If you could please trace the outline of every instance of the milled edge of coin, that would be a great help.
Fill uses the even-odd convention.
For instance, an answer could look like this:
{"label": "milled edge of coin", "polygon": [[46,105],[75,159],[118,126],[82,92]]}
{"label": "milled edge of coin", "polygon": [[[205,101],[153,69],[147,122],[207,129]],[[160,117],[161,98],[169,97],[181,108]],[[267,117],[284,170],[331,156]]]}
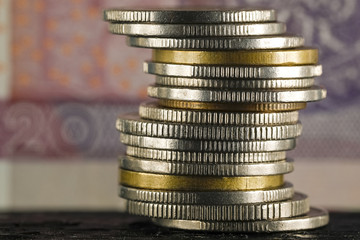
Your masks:
{"label": "milled edge of coin", "polygon": [[326,90],[320,86],[316,86],[306,89],[268,90],[257,91],[251,90],[219,90],[221,91],[198,88],[179,88],[150,85],[147,89],[148,96],[153,98],[173,100],[184,101],[209,102],[247,103],[271,103],[294,102],[307,102],[318,101],[326,97]]}
{"label": "milled edge of coin", "polygon": [[197,192],[175,191],[162,191],[143,189],[132,188],[119,185],[119,196],[126,199],[135,201],[170,204],[198,204],[217,205],[240,204],[254,203],[271,202],[287,200],[292,198],[294,194],[294,189],[292,184],[286,181],[283,186],[275,189],[250,191],[227,191],[217,192],[219,191],[203,192],[199,191]]}
{"label": "milled edge of coin", "polygon": [[229,37],[225,39],[215,38],[167,38],[145,37],[127,37],[127,44],[134,47],[152,48],[167,49],[207,49],[236,50],[245,49],[249,50],[256,49],[274,49],[293,48],[300,47],[304,45],[304,39],[299,36],[284,35],[278,36],[272,36],[242,37],[235,38]]}
{"label": "milled edge of coin", "polygon": [[178,87],[201,88],[213,88],[220,89],[218,88],[231,89],[267,89],[265,90],[274,89],[302,88],[308,88],[314,86],[315,78],[283,79],[248,79],[244,80],[228,79],[210,79],[192,78],[172,77],[156,75],[155,80],[156,85],[165,86]]}
{"label": "milled edge of coin", "polygon": [[295,139],[276,140],[262,141],[218,141],[196,140],[188,140],[165,138],[150,137],[144,136],[140,136],[121,133],[120,136],[120,141],[127,145],[141,147],[145,148],[164,149],[172,150],[199,151],[224,152],[266,152],[281,151],[290,150],[295,147]]}
{"label": "milled edge of coin", "polygon": [[300,122],[285,125],[257,126],[227,125],[218,125],[220,124],[212,125],[192,124],[161,122],[156,122],[151,120],[143,119],[136,112],[119,116],[116,122],[116,127],[118,131],[128,134],[152,137],[171,138],[207,140],[219,140],[230,141],[243,140],[248,141],[271,140],[275,140],[293,138],[300,136],[302,131],[302,126]]}
{"label": "milled edge of coin", "polygon": [[127,155],[142,158],[175,162],[188,163],[216,164],[231,164],[254,163],[260,163],[280,161],[286,159],[286,152],[263,152],[241,153],[231,153],[226,152],[222,153],[212,152],[192,152],[182,151],[162,150],[156,149],[127,146],[126,153]]}
{"label": "milled edge of coin", "polygon": [[292,102],[288,103],[216,103],[200,102],[180,101],[172,100],[160,99],[157,101],[160,106],[171,108],[183,109],[198,110],[202,111],[207,110],[211,110],[224,112],[229,111],[247,112],[268,113],[290,111],[297,111],[305,108],[307,103],[302,102],[296,103]]}
{"label": "milled edge of coin", "polygon": [[294,168],[292,159],[285,159],[287,160],[268,163],[242,164],[204,164],[182,163],[178,163],[137,158],[128,156],[122,156],[119,158],[120,162],[120,167],[123,169],[140,172],[144,172],[162,174],[184,175],[205,176],[224,176],[228,177],[237,176],[263,176],[285,174],[292,172]]}
{"label": "milled edge of coin", "polygon": [[257,221],[206,221],[186,220],[182,220],[166,219],[156,218],[152,219],[152,222],[160,226],[165,227],[182,229],[186,230],[205,231],[228,232],[277,232],[288,231],[305,230],[317,228],[327,225],[329,222],[329,215],[327,211],[323,209],[311,207],[309,212],[305,216],[301,216],[284,219],[268,221],[269,220]]}
{"label": "milled edge of coin", "polygon": [[110,32],[114,34],[136,36],[148,36],[181,37],[187,36],[200,37],[216,37],[239,36],[275,35],[279,35],[286,32],[286,25],[281,22],[269,22],[267,23],[263,23],[225,24],[154,24],[132,23],[110,23],[108,28]]}
{"label": "milled edge of coin", "polygon": [[143,67],[144,72],[151,74],[167,76],[189,77],[200,78],[221,78],[254,79],[272,79],[305,78],[310,78],[322,75],[322,65],[309,65],[287,66],[233,66],[197,65],[171,64],[165,63],[158,63],[149,61],[145,61]]}
{"label": "milled edge of coin", "polygon": [[310,208],[308,198],[306,195],[296,192],[295,193],[292,199],[283,201],[267,203],[242,204],[226,205],[200,205],[178,204],[168,204],[152,203],[127,200],[127,211],[132,214],[155,218],[192,220],[213,221],[243,221],[266,220],[273,220],[297,216],[305,214],[309,211]]}
{"label": "milled edge of coin", "polygon": [[136,10],[124,9],[108,9],[103,12],[105,22],[106,21],[113,22],[130,22],[163,23],[233,23],[256,22],[267,22],[276,21],[276,14],[274,9],[240,9],[238,10],[222,9],[217,10],[213,9],[206,10],[174,9],[159,10],[151,9]]}
{"label": "milled edge of coin", "polygon": [[238,112],[229,112],[207,111],[203,111],[187,109],[180,109],[168,108],[160,106],[154,101],[149,102],[144,102],[140,104],[139,110],[139,114],[141,118],[167,122],[187,123],[202,124],[246,125],[275,125],[296,123],[299,119],[299,115],[298,111],[268,113]]}
{"label": "milled edge of coin", "polygon": [[177,175],[160,174],[137,172],[119,168],[119,184],[130,187],[145,189],[175,191],[240,191],[273,189],[278,188],[284,185],[284,175],[254,176],[240,176],[230,177],[208,176]]}

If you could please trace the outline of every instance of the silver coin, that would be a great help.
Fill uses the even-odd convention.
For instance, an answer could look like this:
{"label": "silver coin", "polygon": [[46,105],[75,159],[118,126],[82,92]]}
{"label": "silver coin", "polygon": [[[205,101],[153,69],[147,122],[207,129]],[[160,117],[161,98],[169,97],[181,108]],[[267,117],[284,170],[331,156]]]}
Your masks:
{"label": "silver coin", "polygon": [[198,192],[176,191],[164,191],[141,189],[132,188],[119,185],[119,193],[120,197],[130,200],[136,201],[169,204],[191,204],[214,205],[246,204],[251,203],[260,203],[280,201],[286,200],[292,198],[294,193],[294,189],[292,183],[286,182],[281,188],[267,190],[247,191],[224,191],[218,192],[212,191]]}
{"label": "silver coin", "polygon": [[104,17],[105,21],[116,22],[134,22],[157,23],[173,23],[177,24],[182,23],[232,23],[255,22],[267,22],[276,20],[276,15],[275,10],[269,9],[208,9],[204,10],[192,9],[168,9],[164,10],[148,9],[138,9],[134,10],[126,9],[109,9],[104,11]]}
{"label": "silver coin", "polygon": [[298,121],[299,117],[298,111],[267,113],[238,112],[228,112],[200,110],[166,108],[159,105],[155,102],[143,102],[139,108],[139,114],[141,118],[167,122],[187,123],[202,124],[236,125],[250,125],[254,126],[263,125],[275,125],[296,123]]}
{"label": "silver coin", "polygon": [[136,113],[131,113],[122,115],[116,120],[116,127],[120,132],[128,134],[152,137],[175,138],[183,139],[214,140],[234,141],[241,140],[247,141],[266,140],[275,140],[293,138],[301,136],[302,126],[300,122],[294,124],[284,125],[260,126],[223,125],[216,124],[216,125],[191,124],[179,123],[159,122],[151,120],[143,119]]}
{"label": "silver coin", "polygon": [[137,36],[147,36],[170,37],[216,37],[239,36],[275,35],[286,33],[286,27],[284,23],[278,22],[268,22],[270,23],[232,24],[161,24],[154,24],[132,23],[110,23],[109,27],[109,31],[114,34]]}
{"label": "silver coin", "polygon": [[305,230],[312,229],[324,226],[328,224],[329,220],[329,215],[327,211],[323,209],[311,208],[309,212],[303,216],[294,217],[283,219],[275,220],[267,221],[269,220],[257,221],[207,221],[185,220],[163,219],[160,218],[152,219],[153,223],[164,227],[177,228],[187,230],[213,231],[228,232],[277,232],[288,231]]}
{"label": "silver coin", "polygon": [[152,86],[150,85],[147,92],[150,97],[161,99],[185,101],[208,102],[246,103],[270,103],[293,102],[308,102],[317,101],[326,98],[326,89],[319,86],[315,86],[305,89],[259,90],[256,91],[252,90],[222,90],[195,88],[177,88],[161,86]]}
{"label": "silver coin", "polygon": [[212,79],[190,78],[172,77],[164,76],[160,76],[158,75],[154,78],[157,85],[165,86],[178,87],[203,88],[229,89],[279,89],[286,88],[284,89],[293,88],[308,88],[313,86],[315,81],[314,78],[292,79],[248,79],[244,80],[228,79]]}
{"label": "silver coin", "polygon": [[254,49],[280,49],[287,48],[285,49],[300,47],[304,45],[304,38],[297,36],[287,35],[275,36],[240,37],[234,38],[230,37],[224,38],[165,38],[143,37],[127,37],[127,44],[134,47],[154,48],[158,48],[165,49],[163,48],[178,49],[200,49],[223,50],[238,50],[245,49],[249,50]]}
{"label": "silver coin", "polygon": [[243,164],[210,164],[178,163],[162,161],[158,161],[149,159],[142,159],[128,156],[120,157],[120,167],[127,170],[162,174],[183,175],[210,176],[223,176],[227,177],[238,176],[264,176],[286,174],[292,172],[294,168],[293,165],[293,160],[289,159],[282,161],[267,163]]}
{"label": "silver coin", "polygon": [[146,158],[156,160],[185,163],[215,164],[235,164],[252,163],[256,163],[273,162],[283,160],[286,158],[286,152],[266,152],[234,153],[228,152],[223,153],[219,152],[201,152],[179,151],[166,150],[143,148],[128,146],[126,150],[126,155],[142,158]]}
{"label": "silver coin", "polygon": [[188,65],[176,64],[158,63],[149,61],[144,63],[144,72],[157,75],[202,78],[221,78],[254,79],[276,79],[299,78],[312,78],[316,76],[320,76],[322,73],[322,65],[283,66],[225,66],[203,65]]}
{"label": "silver coin", "polygon": [[295,139],[276,140],[268,141],[217,141],[195,140],[174,139],[168,138],[163,138],[151,137],[132,135],[122,133],[120,136],[120,141],[127,145],[141,147],[145,148],[162,149],[170,150],[189,151],[198,151],[221,152],[266,152],[285,151],[293,149],[295,146]]}
{"label": "silver coin", "polygon": [[145,216],[153,218],[178,219],[189,220],[212,221],[236,221],[273,220],[297,216],[305,214],[309,211],[309,205],[308,198],[306,195],[299,193],[295,193],[292,199],[284,201],[265,203],[242,204],[226,205],[203,205],[181,204],[166,204],[142,202],[138,201],[127,200],[127,209],[130,214]]}

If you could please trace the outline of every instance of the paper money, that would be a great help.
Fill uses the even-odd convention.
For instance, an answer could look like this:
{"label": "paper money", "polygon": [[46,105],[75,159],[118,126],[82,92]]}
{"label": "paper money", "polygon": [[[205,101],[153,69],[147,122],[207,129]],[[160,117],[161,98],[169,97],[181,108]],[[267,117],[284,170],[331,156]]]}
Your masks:
{"label": "paper money", "polygon": [[[40,0],[33,4],[28,3],[20,4],[21,1],[10,1],[12,12],[11,20],[12,38],[11,46],[12,52],[12,85],[10,99],[18,99],[38,108],[45,105],[50,113],[55,105],[49,102],[56,100],[66,101],[71,107],[76,101],[115,100],[125,104],[125,99],[138,102],[146,96],[146,86],[153,82],[153,77],[143,74],[140,67],[142,60],[150,57],[150,50],[125,47],[125,38],[113,36],[107,33],[107,24],[101,21],[101,10],[111,6],[126,7],[135,4],[144,4],[155,8],[160,5],[194,5],[194,2],[177,0],[144,2],[139,0],[133,1],[102,1],[97,3],[88,1],[78,1],[72,5],[53,1]],[[299,157],[344,158],[358,158],[360,152],[358,148],[360,129],[358,121],[360,114],[358,107],[360,103],[360,87],[358,65],[360,57],[360,34],[355,23],[360,21],[360,4],[355,0],[339,0],[335,7],[326,0],[313,1],[307,0],[289,1],[285,6],[281,0],[270,1],[262,0],[243,0],[233,3],[214,1],[196,1],[196,5],[254,5],[278,9],[278,19],[287,22],[288,31],[301,34],[306,40],[306,45],[320,46],[320,60],[324,69],[324,75],[316,80],[326,86],[329,95],[325,101],[311,104],[301,114],[304,127],[303,136],[298,139],[298,146],[292,155]],[[16,129],[10,130],[4,125],[5,115],[0,116],[1,132],[7,132],[0,137],[2,143],[10,144],[12,150],[0,151],[4,155],[24,155],[25,150],[34,156],[41,156],[50,151],[56,157],[55,151],[43,150],[41,146],[35,147],[32,142],[23,145],[23,141],[13,137]],[[1,107],[2,112],[17,106],[19,102],[10,102]],[[63,151],[78,154],[83,151],[67,148]],[[98,118],[107,118],[113,115],[105,113]],[[105,139],[115,137],[115,133],[109,133]],[[34,100],[42,100],[42,104],[31,102]],[[104,102],[104,106],[111,105]],[[316,114],[308,114],[316,111]]]}

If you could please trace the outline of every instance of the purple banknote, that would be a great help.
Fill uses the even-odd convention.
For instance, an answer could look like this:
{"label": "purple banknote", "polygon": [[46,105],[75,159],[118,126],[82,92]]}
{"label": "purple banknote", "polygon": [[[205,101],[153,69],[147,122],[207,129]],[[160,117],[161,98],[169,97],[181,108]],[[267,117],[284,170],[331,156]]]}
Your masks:
{"label": "purple banknote", "polygon": [[1,104],[0,111],[1,120],[0,125],[0,156],[23,157],[84,157],[107,158],[115,158],[124,149],[123,145],[119,143],[119,134],[115,128],[115,121],[118,115],[125,112],[137,111],[137,104],[122,104],[110,103],[102,104],[71,102],[55,103],[13,102],[15,103]]}
{"label": "purple banknote", "polygon": [[[146,94],[145,87],[153,81],[153,77],[142,73],[142,62],[150,56],[150,50],[126,47],[124,36],[115,36],[107,32],[107,25],[102,19],[102,10],[109,7],[117,7],[144,6],[144,1],[75,1],[65,0],[66,4],[62,1],[36,0],[33,4],[28,1],[22,1],[14,0],[12,4],[12,17],[13,81],[12,98],[30,100],[78,100],[82,101],[114,99],[121,100],[134,100],[143,99]],[[189,1],[174,0],[170,1],[146,1],[149,6],[156,7],[167,5],[174,6],[185,5],[260,6],[278,9],[278,19],[287,22],[288,31],[300,34],[305,37],[307,45],[320,47],[321,56],[320,61],[324,68],[323,77],[319,78],[318,82],[326,86],[329,92],[328,99],[320,104],[318,108],[329,109],[335,107],[347,107],[357,101],[360,89],[358,65],[360,60],[360,32],[358,28],[360,21],[360,4],[355,0],[293,0],[287,1],[277,0]]]}
{"label": "purple banknote", "polygon": [[[117,155],[123,152],[125,146],[119,142],[119,133],[115,128],[115,122],[118,115],[127,112],[138,112],[138,103],[83,103],[77,102],[41,103],[20,101],[0,105],[0,157],[25,157],[30,158],[39,157],[74,157],[97,158],[111,158],[116,159]],[[300,116],[304,126],[303,134],[298,141],[296,152],[289,155],[300,157],[331,158],[356,158],[360,153],[359,145],[360,141],[357,134],[359,127],[353,124],[354,129],[347,125],[334,126],[332,131],[326,131],[334,122],[346,118],[342,116],[337,117],[330,113],[313,113]]]}
{"label": "purple banknote", "polygon": [[11,4],[10,26],[11,30],[11,87],[9,101],[2,103],[0,107],[0,155],[5,156],[64,156],[115,157],[121,149],[114,123],[117,115],[130,110],[136,111],[136,104],[146,96],[146,86],[153,81],[153,77],[142,73],[142,62],[150,56],[150,50],[126,47],[124,36],[115,36],[108,33],[106,24],[102,19],[102,10],[111,7],[149,6],[154,7],[195,5],[200,6],[212,5],[223,6],[259,6],[278,9],[278,20],[287,22],[288,31],[303,35],[306,40],[306,45],[319,47],[321,56],[320,61],[324,70],[323,76],[317,79],[317,83],[325,86],[328,91],[327,99],[317,103],[310,103],[300,116],[304,126],[303,135],[298,141],[298,146],[292,155],[300,157],[333,158],[357,158],[360,154],[360,80],[360,32],[357,28],[360,24],[360,3],[356,0],[250,0],[196,1],[184,0],[152,1],[128,0],[124,1],[110,0],[73,1],[39,0],[29,1],[13,0]]}

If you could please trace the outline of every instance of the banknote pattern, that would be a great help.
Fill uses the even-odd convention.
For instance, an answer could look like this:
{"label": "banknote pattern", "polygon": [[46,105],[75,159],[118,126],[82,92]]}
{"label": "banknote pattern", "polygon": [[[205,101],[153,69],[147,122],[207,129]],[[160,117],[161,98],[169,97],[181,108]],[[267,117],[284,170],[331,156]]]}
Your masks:
{"label": "banknote pattern", "polygon": [[[13,98],[20,99],[64,100],[71,99],[80,100],[129,99],[136,100],[146,97],[145,88],[149,83],[150,76],[146,76],[139,70],[140,60],[149,57],[149,51],[141,49],[124,48],[122,42],[107,33],[106,24],[100,21],[101,17],[101,9],[114,4],[117,6],[136,5],[137,1],[119,3],[115,1],[78,1],[72,4],[64,4],[57,1],[37,0],[34,5],[23,1],[13,1],[13,60],[14,70]],[[329,97],[327,101],[316,105],[312,110],[327,109],[337,106],[342,107],[360,100],[358,94],[360,90],[359,73],[357,67],[360,51],[360,33],[355,29],[360,20],[360,15],[356,14],[359,8],[357,0],[333,0],[330,5],[327,0],[320,0],[315,2],[310,0],[288,1],[285,7],[282,1],[254,0],[242,0],[238,1],[222,1],[221,5],[226,6],[233,5],[255,5],[279,9],[278,18],[288,23],[289,32],[297,32],[304,36],[308,45],[317,45],[321,47],[320,61],[324,64],[324,74],[321,81],[328,85]],[[170,5],[190,5],[191,1],[174,0],[165,2]],[[154,7],[164,4],[164,1],[152,1],[150,5]],[[213,1],[197,1],[196,4],[211,5]],[[37,14],[33,14],[34,9]]]}
{"label": "banknote pattern", "polygon": [[[306,45],[320,46],[320,60],[324,69],[324,75],[317,81],[327,86],[328,96],[325,101],[309,105],[301,114],[304,126],[303,137],[298,139],[298,145],[293,156],[302,157],[331,158],[358,158],[360,153],[359,144],[360,124],[357,120],[360,116],[358,109],[360,102],[360,88],[358,64],[360,57],[360,32],[356,29],[360,22],[360,4],[355,0],[333,0],[330,5],[328,0],[300,0],[284,2],[280,0],[196,1],[179,0],[165,1],[99,1],[58,1],[36,0],[32,2],[15,0],[11,2],[12,18],[12,76],[10,101],[1,104],[0,113],[0,139],[2,156],[62,156],[115,157],[119,151],[113,140],[118,138],[105,124],[114,124],[117,114],[124,109],[128,109],[137,104],[127,106],[127,101],[140,102],[146,95],[146,86],[152,82],[151,77],[141,72],[141,61],[150,57],[150,52],[145,49],[131,48],[125,47],[125,39],[115,37],[107,33],[107,25],[100,20],[102,16],[101,10],[110,6],[124,7],[139,4],[155,7],[160,6],[203,5],[235,6],[254,5],[278,9],[278,19],[287,22],[288,31],[302,34],[306,40]],[[98,104],[92,104],[87,101],[103,101]],[[63,102],[51,103],[59,100]]]}
{"label": "banknote pattern", "polygon": [[1,156],[23,157],[72,157],[115,158],[123,149],[118,144],[118,135],[111,130],[119,113],[135,110],[136,104],[122,104],[112,103],[100,104],[71,102],[48,104],[50,103],[18,102],[1,104],[0,113],[2,117],[0,125],[0,140],[1,144],[0,153]]}

